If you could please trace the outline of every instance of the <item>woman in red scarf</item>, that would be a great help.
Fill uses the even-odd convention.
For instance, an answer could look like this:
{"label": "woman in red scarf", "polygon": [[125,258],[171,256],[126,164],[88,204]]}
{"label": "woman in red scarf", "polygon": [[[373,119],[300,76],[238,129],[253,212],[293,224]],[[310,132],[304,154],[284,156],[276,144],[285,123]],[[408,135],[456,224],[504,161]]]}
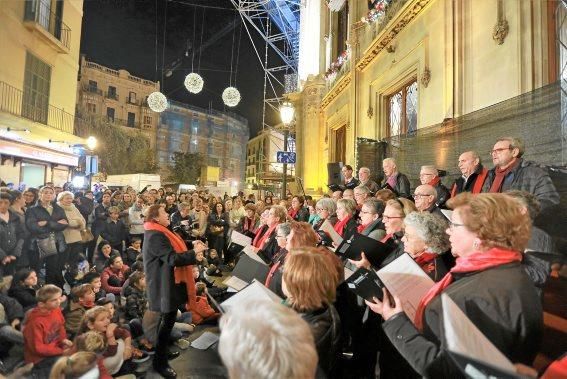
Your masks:
{"label": "woman in red scarf", "polygon": [[254,238],[260,225],[260,218],[256,212],[258,208],[254,204],[249,203],[244,206],[245,216],[240,219],[239,225],[241,233],[246,235],[251,238]]}
{"label": "woman in red scarf", "polygon": [[291,201],[291,206],[288,211],[288,214],[290,221],[300,221],[307,222],[309,219],[309,209],[304,206],[305,202],[303,196],[294,196]]}
{"label": "woman in red scarf", "polygon": [[270,263],[277,252],[279,250],[277,242],[275,230],[278,225],[286,221],[286,210],[284,206],[275,205],[270,208],[267,219],[267,230],[262,235],[258,234],[253,241],[252,245],[253,245],[257,253],[266,263]]}
{"label": "woman in red scarf", "polygon": [[196,294],[191,265],[196,263],[195,253],[204,251],[207,247],[200,241],[193,241],[193,250],[188,250],[183,240],[168,229],[169,223],[169,217],[162,205],[156,204],[148,208],[144,225],[144,245],[142,251],[147,284],[148,306],[149,310],[161,313],[153,363],[154,370],[166,378],[176,378],[176,372],[168,365],[168,359],[172,359],[178,356],[179,352],[169,352],[168,347],[170,335],[174,324],[179,306],[188,302],[190,309],[195,306]]}
{"label": "woman in red scarf", "polygon": [[335,231],[343,238],[348,238],[352,237],[355,233],[357,229],[357,222],[353,216],[356,210],[356,202],[351,199],[343,199],[345,198],[337,200],[337,214],[338,222],[334,226]]}
{"label": "woman in red scarf", "polygon": [[415,319],[411,321],[404,312],[401,300],[394,296],[394,306],[385,295],[383,303],[376,299],[367,303],[373,311],[382,315],[385,321],[382,325],[385,333],[396,348],[420,375],[435,377],[450,377],[460,375],[442,349],[441,293],[447,294],[476,326],[512,362],[531,364],[537,352],[543,329],[543,315],[541,303],[533,284],[521,265],[523,251],[529,239],[531,224],[527,214],[523,214],[517,202],[506,194],[483,194],[473,195],[464,192],[447,203],[454,209],[450,227],[446,230],[450,237],[452,252],[457,257],[456,266],[423,297],[417,309]]}

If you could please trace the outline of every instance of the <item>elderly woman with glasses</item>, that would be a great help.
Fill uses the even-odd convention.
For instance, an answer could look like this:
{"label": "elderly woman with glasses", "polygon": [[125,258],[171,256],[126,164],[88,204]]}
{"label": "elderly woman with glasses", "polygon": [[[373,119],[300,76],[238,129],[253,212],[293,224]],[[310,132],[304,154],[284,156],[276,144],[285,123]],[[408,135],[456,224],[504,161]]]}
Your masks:
{"label": "elderly woman with glasses", "polygon": [[378,241],[384,238],[386,234],[382,220],[382,215],[386,205],[380,200],[372,198],[364,202],[359,213],[360,224],[357,228],[358,233],[374,239]]}
{"label": "elderly woman with glasses", "polygon": [[463,193],[448,201],[448,206],[454,209],[450,226],[446,231],[449,236],[452,252],[457,258],[457,265],[421,299],[414,320],[410,320],[404,312],[402,300],[394,296],[395,305],[391,303],[386,295],[383,303],[377,299],[366,304],[375,312],[381,314],[385,321],[382,325],[384,332],[395,347],[419,375],[433,377],[452,377],[462,375],[441,349],[442,327],[439,316],[442,312],[441,294],[447,294],[483,334],[490,337],[492,343],[511,361],[530,365],[537,353],[543,330],[543,314],[541,302],[533,284],[521,265],[522,255],[530,235],[531,223],[527,214],[523,213],[516,200],[504,194],[477,194]]}
{"label": "elderly woman with glasses", "polygon": [[315,225],[313,226],[314,230],[318,230],[325,220],[329,220],[331,225],[335,225],[338,220],[336,214],[336,203],[330,198],[322,198],[316,202],[316,211],[319,219]]}
{"label": "elderly woman with glasses", "polygon": [[344,198],[337,201],[337,214],[338,222],[334,226],[335,231],[343,238],[349,238],[355,234],[357,226],[356,220],[354,214],[356,211],[356,201],[349,199],[344,199]]}

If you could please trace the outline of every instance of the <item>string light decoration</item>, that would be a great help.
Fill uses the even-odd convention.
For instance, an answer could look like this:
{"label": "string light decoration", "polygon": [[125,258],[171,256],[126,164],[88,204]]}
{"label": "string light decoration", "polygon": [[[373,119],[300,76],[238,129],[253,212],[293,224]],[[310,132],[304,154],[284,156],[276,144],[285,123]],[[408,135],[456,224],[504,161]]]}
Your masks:
{"label": "string light decoration", "polygon": [[184,79],[184,84],[186,88],[190,93],[197,94],[201,92],[203,88],[204,82],[203,78],[198,74],[193,72],[186,76],[185,81]]}
{"label": "string light decoration", "polygon": [[230,86],[225,89],[222,94],[222,97],[224,104],[230,107],[234,107],[238,105],[241,99],[241,97],[240,93],[237,88]]}
{"label": "string light decoration", "polygon": [[148,105],[152,111],[160,113],[166,110],[168,105],[166,96],[162,93],[158,91],[152,93],[148,96],[147,101]]}

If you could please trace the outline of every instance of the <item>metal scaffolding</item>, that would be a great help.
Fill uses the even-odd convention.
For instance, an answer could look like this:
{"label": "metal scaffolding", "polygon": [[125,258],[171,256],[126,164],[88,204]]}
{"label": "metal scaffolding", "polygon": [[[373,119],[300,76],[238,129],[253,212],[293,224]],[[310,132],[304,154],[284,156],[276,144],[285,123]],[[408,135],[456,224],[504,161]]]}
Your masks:
{"label": "metal scaffolding", "polygon": [[[282,98],[282,94],[295,91],[297,80],[297,72],[299,56],[299,33],[301,0],[230,0],[238,11],[259,61],[264,71],[264,94],[262,128],[272,127],[266,123],[266,113],[267,107],[277,112]],[[263,46],[256,44],[251,32],[252,28],[263,38]],[[270,59],[269,51],[275,54],[276,59]]]}

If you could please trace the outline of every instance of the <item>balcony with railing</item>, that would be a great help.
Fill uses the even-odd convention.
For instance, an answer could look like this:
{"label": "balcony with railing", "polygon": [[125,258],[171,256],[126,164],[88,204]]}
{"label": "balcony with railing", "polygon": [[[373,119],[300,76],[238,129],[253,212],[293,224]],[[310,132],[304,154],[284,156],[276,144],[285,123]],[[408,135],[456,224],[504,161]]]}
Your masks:
{"label": "balcony with railing", "polygon": [[114,100],[118,101],[119,99],[119,97],[117,93],[115,92],[111,92],[107,91],[106,93],[105,91],[105,98]]}
{"label": "balcony with railing", "polygon": [[140,101],[135,98],[129,97],[126,98],[126,103],[128,104],[137,106],[140,105]]}
{"label": "balcony with railing", "polygon": [[83,91],[101,96],[103,95],[103,91],[100,89],[98,87],[87,84],[83,84],[82,87]]}
{"label": "balcony with railing", "polygon": [[63,22],[59,10],[63,8],[57,8],[54,13],[50,1],[32,0],[25,0],[24,22],[24,26],[39,35],[54,48],[60,53],[69,53],[70,49],[71,29]]}
{"label": "balcony with railing", "polygon": [[37,94],[30,94],[11,86],[4,82],[0,82],[0,112],[4,112],[36,122],[67,133],[73,134],[74,128],[74,115],[48,104],[48,101],[42,101]]}

